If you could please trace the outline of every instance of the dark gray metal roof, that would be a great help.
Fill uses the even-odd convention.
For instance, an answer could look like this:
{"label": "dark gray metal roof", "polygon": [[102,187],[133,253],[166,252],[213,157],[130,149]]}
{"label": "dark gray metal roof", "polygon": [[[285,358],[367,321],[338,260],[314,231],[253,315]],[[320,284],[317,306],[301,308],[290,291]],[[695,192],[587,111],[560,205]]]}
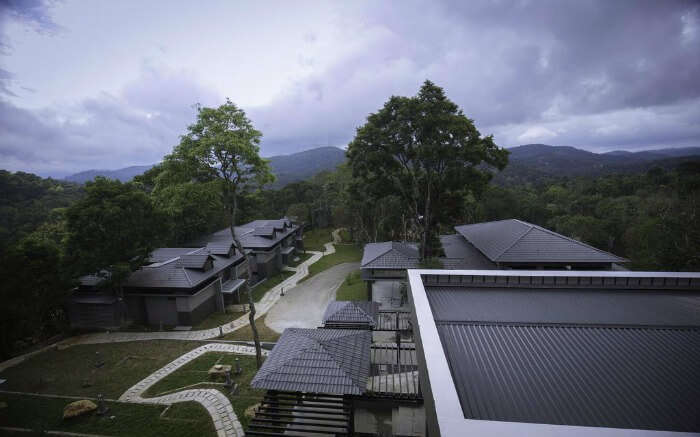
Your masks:
{"label": "dark gray metal roof", "polygon": [[451,235],[441,235],[440,240],[447,259],[442,263],[446,269],[473,269],[482,270],[495,269],[496,265],[486,257],[460,234],[453,234]]}
{"label": "dark gray metal roof", "polygon": [[627,260],[536,225],[513,219],[457,226],[454,229],[465,238],[493,262],[512,263],[611,263],[627,262]]}
{"label": "dark gray metal roof", "polygon": [[362,394],[366,389],[370,363],[371,332],[364,330],[326,329],[310,329],[288,328],[284,332],[264,363],[251,382],[251,387],[272,390],[335,394]]}
{"label": "dark gray metal roof", "polygon": [[326,310],[323,317],[323,323],[339,323],[362,324],[372,326],[376,326],[379,308],[378,302],[360,301],[331,301]]}
{"label": "dark gray metal roof", "polygon": [[428,286],[425,290],[465,418],[470,419],[620,428],[700,432],[700,417],[697,413],[700,395],[700,289],[662,290],[613,289],[594,286],[575,289],[560,288]]}
{"label": "dark gray metal roof", "polygon": [[447,354],[465,418],[484,420],[695,432],[700,431],[700,367],[700,329],[677,329],[543,325],[515,325],[448,323],[436,325]]}
{"label": "dark gray metal roof", "polygon": [[228,256],[235,252],[232,242],[211,242],[206,245],[206,249],[213,255]]}
{"label": "dark gray metal roof", "polygon": [[700,294],[681,291],[621,290],[588,288],[580,289],[544,289],[439,287],[428,287],[428,298],[435,319],[445,321],[463,321],[545,323],[572,323],[611,325],[700,326]]}
{"label": "dark gray metal roof", "polygon": [[362,268],[396,269],[403,269],[418,268],[420,264],[418,247],[416,243],[386,242],[381,242],[377,243],[369,243],[365,245],[361,265]]}

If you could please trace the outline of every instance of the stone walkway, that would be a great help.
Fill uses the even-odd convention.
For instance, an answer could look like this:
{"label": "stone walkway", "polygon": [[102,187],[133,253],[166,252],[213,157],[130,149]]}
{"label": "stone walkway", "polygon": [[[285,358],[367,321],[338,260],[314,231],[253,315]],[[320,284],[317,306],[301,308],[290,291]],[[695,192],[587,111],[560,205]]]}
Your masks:
{"label": "stone walkway", "polygon": [[[157,382],[191,361],[208,352],[221,352],[248,355],[255,355],[254,347],[238,345],[211,343],[197,348],[181,356],[137,383],[120,396],[119,401],[142,403],[169,404],[192,401],[200,403],[211,415],[218,437],[244,436],[244,431],[238,419],[228,398],[217,389],[198,389],[186,390],[151,398],[143,397],[143,393]],[[263,350],[263,355],[267,355],[267,351]]]}
{"label": "stone walkway", "polygon": [[[249,324],[249,317],[247,313],[233,321],[218,327],[204,330],[188,331],[142,332],[112,332],[89,334],[68,339],[58,344],[65,345],[121,342],[151,340],[208,340],[217,338],[221,333],[228,334]],[[306,251],[313,255],[295,268],[291,268],[295,273],[276,286],[267,291],[260,301],[255,304],[256,312],[256,319],[266,314],[279,299],[282,288],[289,290],[308,275],[310,265],[318,261],[321,257],[335,253],[334,243],[324,243],[325,249],[324,253],[313,251]]]}

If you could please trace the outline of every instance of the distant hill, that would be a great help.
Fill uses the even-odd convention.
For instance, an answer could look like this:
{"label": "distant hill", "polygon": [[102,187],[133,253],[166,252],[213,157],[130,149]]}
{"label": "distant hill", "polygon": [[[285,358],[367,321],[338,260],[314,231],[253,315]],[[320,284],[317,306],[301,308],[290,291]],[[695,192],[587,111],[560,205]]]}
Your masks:
{"label": "distant hill", "polygon": [[[269,157],[271,168],[277,179],[271,188],[279,188],[289,183],[307,179],[324,170],[334,170],[336,166],[345,161],[345,151],[335,147],[321,147],[287,155],[280,155]],[[113,170],[88,170],[68,176],[64,180],[81,183],[92,180],[97,176],[101,176],[126,182],[150,169],[154,165],[134,166]]]}
{"label": "distant hill", "polygon": [[290,183],[310,178],[322,171],[333,171],[337,166],[345,161],[345,151],[336,147],[320,147],[304,151],[287,155],[281,155],[268,157],[273,172],[276,176],[276,182],[270,187],[275,188],[280,188]]}
{"label": "distant hill", "polygon": [[153,167],[155,164],[151,165],[137,166],[132,166],[120,169],[112,170],[89,170],[81,172],[65,177],[64,179],[72,182],[81,183],[81,184],[94,179],[95,177],[100,176],[110,179],[120,180],[120,181],[125,182],[129,181],[135,177],[142,174]]}
{"label": "distant hill", "polygon": [[529,144],[510,148],[509,166],[494,179],[499,183],[511,183],[546,182],[552,179],[575,176],[597,176],[614,173],[625,173],[643,171],[655,166],[667,168],[676,166],[684,161],[700,159],[700,147],[655,150],[635,152],[623,151],[616,151],[604,153],[595,153],[567,146],[553,146],[541,144]]}

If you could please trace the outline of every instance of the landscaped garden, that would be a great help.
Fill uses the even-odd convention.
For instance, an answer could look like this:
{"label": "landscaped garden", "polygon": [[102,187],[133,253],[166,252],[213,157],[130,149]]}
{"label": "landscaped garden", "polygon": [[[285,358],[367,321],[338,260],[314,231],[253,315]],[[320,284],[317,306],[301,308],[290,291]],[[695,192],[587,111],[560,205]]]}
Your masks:
{"label": "landscaped garden", "polygon": [[[143,397],[153,397],[188,388],[216,388],[228,397],[241,424],[246,427],[249,420],[244,411],[251,406],[259,403],[263,396],[265,391],[250,388],[250,382],[257,371],[255,357],[227,353],[209,352],[193,360],[159,381],[147,390]],[[222,380],[214,380],[209,377],[208,372],[215,364],[232,365],[231,380],[239,386],[233,395],[223,384]],[[241,369],[241,374],[235,375],[236,363],[236,358]]]}
{"label": "landscaped garden", "polygon": [[[0,402],[3,406],[0,410],[0,426],[30,429],[37,435],[42,435],[45,430],[116,436],[135,436],[154,437],[166,435],[170,437],[205,436],[216,436],[211,416],[202,406],[194,402],[175,404],[171,407],[163,405],[132,404],[106,401],[105,405],[110,409],[105,415],[97,415],[95,411],[84,415],[63,420],[63,408],[75,400],[61,397],[44,397],[28,394],[20,394],[0,393]],[[16,435],[32,435],[24,433]]]}
{"label": "landscaped garden", "polygon": [[367,290],[365,281],[362,280],[359,269],[348,274],[348,275],[336,292],[336,301],[350,301],[367,300]]}
{"label": "landscaped garden", "polygon": [[52,349],[29,358],[21,363],[0,373],[0,378],[7,380],[1,386],[2,390],[32,393],[41,393],[61,395],[95,397],[100,394],[109,399],[117,399],[122,393],[142,379],[180,356],[201,345],[197,342],[173,340],[154,340],[148,341],[78,345],[62,350]]}
{"label": "landscaped garden", "polygon": [[358,246],[354,244],[335,244],[335,253],[324,256],[317,262],[309,266],[309,275],[305,278],[305,280],[318,273],[338,264],[349,262],[359,262],[362,257],[362,249]]}
{"label": "landscaped garden", "polygon": [[201,330],[215,328],[222,325],[229,323],[237,319],[246,314],[246,312],[237,312],[227,311],[226,313],[216,312],[212,313],[198,324],[192,327],[193,330]]}
{"label": "landscaped garden", "polygon": [[[265,317],[261,317],[256,320],[256,326],[258,330],[260,341],[271,342],[276,342],[281,335],[271,329],[265,324]],[[232,341],[253,341],[252,329],[250,325],[246,325],[226,335],[221,339]]]}
{"label": "landscaped garden", "polygon": [[[294,272],[286,271],[282,271],[277,274],[273,276],[267,278],[262,282],[255,286],[252,291],[253,297],[254,302],[259,302],[265,294],[268,291],[288,278],[294,274]],[[248,302],[247,293],[246,289],[240,292],[240,302],[244,304]]]}

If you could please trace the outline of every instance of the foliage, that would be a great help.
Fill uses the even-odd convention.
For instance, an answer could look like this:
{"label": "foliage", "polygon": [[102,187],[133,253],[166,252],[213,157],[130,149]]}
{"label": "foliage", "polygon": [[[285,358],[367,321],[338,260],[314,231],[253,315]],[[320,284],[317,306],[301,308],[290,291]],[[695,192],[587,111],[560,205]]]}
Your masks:
{"label": "foliage", "polygon": [[123,283],[131,272],[143,265],[152,251],[160,241],[163,231],[163,215],[155,206],[151,198],[134,184],[121,182],[98,177],[92,182],[88,182],[85,187],[86,195],[66,210],[67,250],[67,260],[75,277],[88,274],[102,275],[120,296]]}
{"label": "foliage", "polygon": [[360,270],[355,270],[357,271],[350,272],[336,292],[335,301],[362,301],[367,300],[368,295],[365,281],[361,279]]}
{"label": "foliage", "polygon": [[49,219],[53,211],[58,208],[65,208],[84,195],[82,188],[77,184],[57,181],[50,178],[45,179],[33,174],[21,172],[12,173],[4,170],[0,170],[0,223],[0,250],[4,250],[23,239]]}
{"label": "foliage", "polygon": [[[106,405],[109,409],[109,414],[102,416],[92,414],[66,420],[62,418],[63,408],[72,400],[61,397],[48,397],[24,394],[0,393],[0,402],[6,403],[7,407],[0,410],[0,424],[7,427],[26,428],[37,431],[60,431],[69,435],[102,435],[144,437],[154,437],[166,435],[170,437],[183,437],[195,435],[208,437],[217,435],[211,417],[205,409],[197,403],[191,402],[176,404],[164,414],[167,406],[105,401]],[[19,431],[16,435],[45,435],[43,432],[34,432],[29,434]],[[12,431],[3,431],[3,435],[15,435]],[[110,419],[113,415],[117,419]]]}
{"label": "foliage", "polygon": [[[248,266],[248,276],[252,277],[251,262],[234,230],[238,219],[240,201],[267,183],[274,181],[268,161],[259,156],[259,145],[262,134],[255,129],[243,110],[227,99],[226,103],[217,108],[199,107],[196,122],[188,127],[188,132],[181,137],[180,144],[175,147],[171,155],[166,156],[163,164],[164,171],[156,182],[156,191],[159,187],[158,182],[178,182],[179,186],[186,185],[193,181],[207,184],[203,190],[215,188],[220,200],[220,204],[226,212],[232,238],[237,250],[245,256]],[[258,366],[262,363],[260,347],[255,326],[255,307],[248,280],[246,285],[250,309],[250,321],[254,335]]]}
{"label": "foliage", "polygon": [[437,226],[449,223],[460,212],[461,198],[468,193],[481,193],[492,176],[491,168],[503,169],[506,165],[508,152],[496,146],[491,136],[482,137],[474,125],[453,102],[446,97],[442,89],[426,80],[416,97],[391,97],[377,113],[370,114],[365,125],[359,128],[348,148],[348,157],[355,183],[361,186],[355,191],[369,199],[378,200],[390,195],[400,197],[399,207],[403,212],[402,219],[414,229],[421,242],[421,259],[432,256],[436,248],[429,242],[436,241]]}

